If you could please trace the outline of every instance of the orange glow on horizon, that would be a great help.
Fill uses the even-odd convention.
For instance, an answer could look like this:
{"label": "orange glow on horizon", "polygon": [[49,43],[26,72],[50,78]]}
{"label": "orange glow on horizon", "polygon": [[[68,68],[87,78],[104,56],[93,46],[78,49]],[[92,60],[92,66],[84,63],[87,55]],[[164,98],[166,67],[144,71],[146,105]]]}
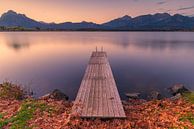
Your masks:
{"label": "orange glow on horizon", "polygon": [[73,1],[65,0],[55,0],[57,1],[49,0],[27,0],[20,2],[17,0],[0,0],[0,15],[1,15],[9,10],[13,10],[18,13],[25,14],[29,17],[35,20],[39,21],[50,22],[54,22],[58,23],[71,21],[72,22],[78,22],[85,21],[99,23],[103,23],[116,18],[126,15],[128,15],[133,17],[146,14],[152,14],[160,12],[167,12],[173,14],[177,13],[186,14],[190,15],[193,11],[193,9],[187,10],[180,10],[178,11],[177,7],[185,7],[189,6],[193,4],[193,0],[183,1],[185,0],[180,0],[168,1],[168,4],[158,4],[158,1],[154,0],[146,1],[137,0],[139,1],[132,0],[122,1],[113,0],[109,1],[95,0],[71,0]]}

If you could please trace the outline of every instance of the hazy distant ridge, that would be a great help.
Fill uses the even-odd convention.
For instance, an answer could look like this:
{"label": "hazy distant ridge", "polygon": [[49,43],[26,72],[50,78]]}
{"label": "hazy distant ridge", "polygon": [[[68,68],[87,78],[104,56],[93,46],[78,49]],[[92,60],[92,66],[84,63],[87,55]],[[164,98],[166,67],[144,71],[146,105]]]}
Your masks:
{"label": "hazy distant ridge", "polygon": [[136,17],[133,18],[127,15],[107,22],[102,24],[98,24],[90,22],[85,22],[85,21],[78,23],[66,22],[57,24],[55,23],[50,23],[40,22],[27,17],[27,16],[23,14],[19,14],[11,10],[2,15],[0,18],[0,26],[9,27],[16,27],[31,28],[45,29],[56,30],[194,30],[194,18],[192,17],[184,16],[179,14],[171,15],[167,13],[158,13],[153,15],[149,14]]}

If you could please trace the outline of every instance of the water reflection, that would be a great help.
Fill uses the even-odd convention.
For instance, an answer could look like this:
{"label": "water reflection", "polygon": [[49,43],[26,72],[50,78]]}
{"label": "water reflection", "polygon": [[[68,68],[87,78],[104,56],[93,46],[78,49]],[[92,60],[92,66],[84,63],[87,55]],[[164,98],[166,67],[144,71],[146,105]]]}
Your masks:
{"label": "water reflection", "polygon": [[193,77],[194,73],[194,62],[193,58],[194,54],[194,40],[193,33],[183,32],[105,32],[9,32],[7,33],[0,33],[0,79],[1,83],[5,79],[19,82],[31,86],[38,96],[42,95],[56,88],[59,88],[69,95],[71,99],[74,99],[78,89],[88,61],[91,53],[95,48],[97,46],[104,46],[104,48],[108,53],[109,58],[120,93],[124,99],[124,92],[148,92],[152,90],[162,91],[163,95],[167,95],[166,88],[173,84],[178,82],[186,84],[189,88],[194,89],[194,81]]}
{"label": "water reflection", "polygon": [[18,50],[29,48],[30,45],[27,43],[22,44],[20,43],[14,42],[16,43],[11,43],[7,44],[8,46],[9,47],[17,51],[20,51]]}

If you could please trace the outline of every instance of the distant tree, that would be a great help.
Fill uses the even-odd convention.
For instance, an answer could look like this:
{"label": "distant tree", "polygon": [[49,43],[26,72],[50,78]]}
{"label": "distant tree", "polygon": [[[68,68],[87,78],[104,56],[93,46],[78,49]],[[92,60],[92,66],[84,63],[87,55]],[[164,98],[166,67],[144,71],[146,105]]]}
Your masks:
{"label": "distant tree", "polygon": [[6,27],[4,26],[0,26],[0,30],[6,30]]}
{"label": "distant tree", "polygon": [[41,31],[40,27],[35,27],[35,29],[39,31],[40,29]]}

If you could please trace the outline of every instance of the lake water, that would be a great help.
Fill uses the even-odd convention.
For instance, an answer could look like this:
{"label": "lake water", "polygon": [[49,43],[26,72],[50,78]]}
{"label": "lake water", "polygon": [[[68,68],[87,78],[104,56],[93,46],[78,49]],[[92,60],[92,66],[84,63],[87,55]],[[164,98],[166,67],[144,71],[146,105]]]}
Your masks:
{"label": "lake water", "polygon": [[53,90],[54,89],[60,89],[66,93],[72,99],[74,99],[78,90],[91,53],[97,45],[100,49],[102,45],[107,53],[118,88],[120,94],[123,99],[125,98],[124,93],[129,92],[140,92],[147,93],[150,91],[155,90],[161,92],[164,97],[168,95],[166,89],[176,83],[182,83],[194,91],[194,33],[190,32],[0,32],[0,83],[5,80],[9,80],[23,85],[32,88],[36,95],[36,96],[40,96]]}

